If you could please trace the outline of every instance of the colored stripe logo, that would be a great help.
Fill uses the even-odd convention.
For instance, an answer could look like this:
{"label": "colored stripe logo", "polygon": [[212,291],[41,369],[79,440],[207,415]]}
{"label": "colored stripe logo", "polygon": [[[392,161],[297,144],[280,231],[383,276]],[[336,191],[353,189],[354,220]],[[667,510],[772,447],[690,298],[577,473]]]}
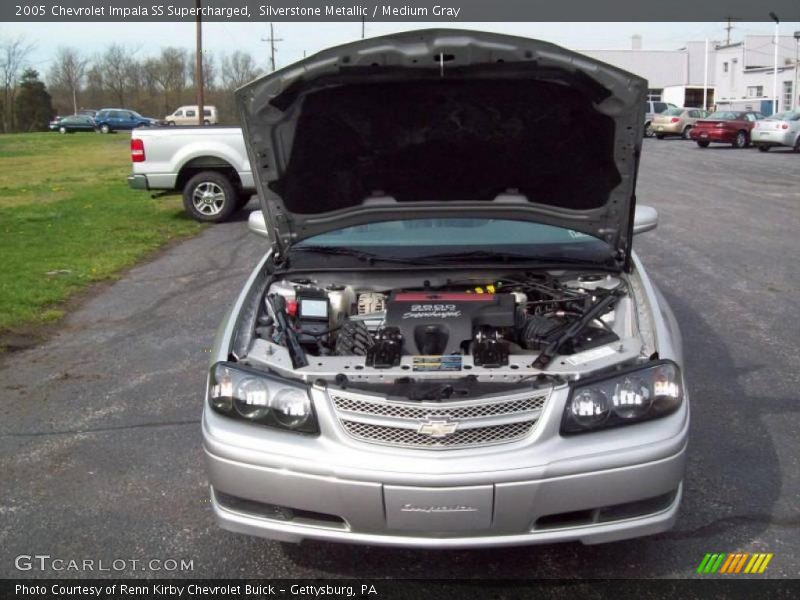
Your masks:
{"label": "colored stripe logo", "polygon": [[773,553],[751,553],[741,552],[737,553],[707,553],[696,570],[698,574],[737,574],[741,573],[748,574],[759,574],[764,573],[773,556]]}

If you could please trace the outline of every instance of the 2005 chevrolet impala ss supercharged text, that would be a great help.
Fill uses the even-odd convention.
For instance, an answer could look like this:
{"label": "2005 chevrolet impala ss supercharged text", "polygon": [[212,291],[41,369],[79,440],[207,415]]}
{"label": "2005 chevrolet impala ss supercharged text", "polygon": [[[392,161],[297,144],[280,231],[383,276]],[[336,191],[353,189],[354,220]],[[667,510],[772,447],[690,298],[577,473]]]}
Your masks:
{"label": "2005 chevrolet impala ss supercharged text", "polygon": [[265,254],[223,322],[213,349],[202,428],[214,513],[223,529],[289,541],[309,538],[412,547],[480,547],[576,540],[597,543],[656,533],[673,526],[681,497],[689,419],[688,398],[682,375],[681,337],[674,316],[631,249],[633,235],[656,227],[656,211],[635,204],[635,183],[642,136],[641,108],[648,85],[639,77],[548,43],[503,35],[452,30],[425,30],[381,37],[329,49],[238,89],[237,101],[262,210],[251,214],[250,228],[266,237]]}

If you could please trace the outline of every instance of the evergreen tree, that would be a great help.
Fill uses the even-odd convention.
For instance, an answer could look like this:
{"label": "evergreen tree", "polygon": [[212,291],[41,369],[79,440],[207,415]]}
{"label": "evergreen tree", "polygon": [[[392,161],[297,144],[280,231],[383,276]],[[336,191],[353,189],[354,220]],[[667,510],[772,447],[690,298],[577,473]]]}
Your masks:
{"label": "evergreen tree", "polygon": [[15,106],[16,126],[19,131],[42,131],[47,130],[49,121],[54,113],[51,98],[43,82],[39,80],[39,74],[36,70],[28,68],[23,72],[18,91],[14,100]]}

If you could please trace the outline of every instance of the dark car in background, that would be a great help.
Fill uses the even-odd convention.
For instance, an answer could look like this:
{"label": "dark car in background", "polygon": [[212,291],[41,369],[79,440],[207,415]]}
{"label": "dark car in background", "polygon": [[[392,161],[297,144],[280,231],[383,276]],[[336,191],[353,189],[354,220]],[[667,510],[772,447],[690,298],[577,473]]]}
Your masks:
{"label": "dark car in background", "polygon": [[696,141],[699,147],[704,148],[708,147],[711,142],[730,144],[735,148],[742,148],[748,146],[751,141],[751,132],[756,122],[764,118],[763,114],[753,111],[739,111],[721,110],[713,113],[706,119],[696,121],[694,126],[690,132],[691,139]]}
{"label": "dark car in background", "polygon": [[120,130],[131,130],[140,127],[154,126],[158,124],[157,120],[145,117],[134,111],[126,109],[101,109],[95,116],[95,121],[96,129],[102,133],[108,133]]}
{"label": "dark car in background", "polygon": [[79,131],[95,131],[96,126],[94,121],[90,116],[76,115],[58,118],[50,122],[49,130],[61,132],[61,134],[72,133]]}

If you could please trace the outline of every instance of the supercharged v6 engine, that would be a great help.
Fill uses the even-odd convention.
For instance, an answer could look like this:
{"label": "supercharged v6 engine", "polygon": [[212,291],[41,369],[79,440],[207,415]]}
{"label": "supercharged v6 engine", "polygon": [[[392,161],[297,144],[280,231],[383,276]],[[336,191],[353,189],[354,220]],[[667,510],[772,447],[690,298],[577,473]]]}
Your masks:
{"label": "supercharged v6 engine", "polygon": [[[269,308],[257,331],[260,336],[292,349],[294,353],[317,357],[317,366],[323,366],[325,356],[362,357],[364,367],[387,369],[399,367],[404,357],[412,357],[402,368],[417,371],[460,371],[471,367],[496,368],[509,366],[509,357],[528,355],[543,367],[557,354],[567,355],[610,343],[621,338],[614,332],[616,305],[626,293],[623,281],[609,275],[586,274],[555,277],[548,273],[500,280],[471,279],[434,286],[426,281],[422,286],[389,288],[373,285],[368,290],[357,285],[328,284],[310,279],[277,281],[269,287],[266,304]],[[463,357],[471,357],[469,365]]]}

